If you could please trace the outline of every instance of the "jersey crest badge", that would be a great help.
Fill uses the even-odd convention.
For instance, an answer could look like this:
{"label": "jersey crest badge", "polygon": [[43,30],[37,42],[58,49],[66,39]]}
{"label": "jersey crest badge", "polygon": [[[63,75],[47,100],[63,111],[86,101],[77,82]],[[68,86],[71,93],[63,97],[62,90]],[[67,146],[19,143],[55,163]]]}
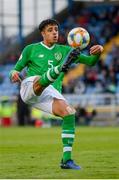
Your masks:
{"label": "jersey crest badge", "polygon": [[59,61],[62,59],[62,54],[59,52],[58,52],[54,54],[56,60]]}

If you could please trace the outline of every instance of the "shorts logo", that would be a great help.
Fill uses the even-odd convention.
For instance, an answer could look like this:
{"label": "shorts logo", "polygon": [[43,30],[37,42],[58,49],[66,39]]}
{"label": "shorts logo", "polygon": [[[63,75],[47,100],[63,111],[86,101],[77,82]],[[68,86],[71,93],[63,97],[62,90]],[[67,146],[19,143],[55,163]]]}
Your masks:
{"label": "shorts logo", "polygon": [[62,54],[59,52],[54,54],[56,60],[59,61],[62,59]]}

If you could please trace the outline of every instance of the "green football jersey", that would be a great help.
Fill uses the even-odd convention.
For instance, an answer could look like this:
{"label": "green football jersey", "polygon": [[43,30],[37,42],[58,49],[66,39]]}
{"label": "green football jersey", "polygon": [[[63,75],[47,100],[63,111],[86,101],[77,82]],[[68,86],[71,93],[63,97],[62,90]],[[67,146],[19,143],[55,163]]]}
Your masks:
{"label": "green football jersey", "polygon": [[[72,49],[70,46],[55,44],[51,47],[46,46],[43,42],[39,42],[41,43],[37,43],[26,46],[23,51],[18,61],[15,66],[14,70],[19,71],[20,71],[24,68],[27,67],[27,77],[38,75],[41,76],[51,68],[64,63],[65,59],[69,53]],[[100,54],[90,55],[88,56],[81,53],[79,53],[79,55],[76,60],[75,58],[75,63],[81,63],[91,66],[95,65],[99,58]],[[52,84],[60,93],[62,89],[62,83],[64,75],[64,73],[61,73],[57,79]]]}
{"label": "green football jersey", "polygon": [[[37,43],[26,46],[23,51],[19,59],[19,60],[15,66],[14,70],[20,71],[25,67],[27,67],[27,77],[33,76],[36,75],[42,76],[48,69],[63,63],[67,55],[71,50],[72,49],[70,46],[54,44],[52,47],[49,47],[44,44],[41,42],[39,43]],[[57,89],[57,90],[61,92],[62,87],[62,83],[64,75],[64,73],[61,73],[54,83],[51,84]]]}

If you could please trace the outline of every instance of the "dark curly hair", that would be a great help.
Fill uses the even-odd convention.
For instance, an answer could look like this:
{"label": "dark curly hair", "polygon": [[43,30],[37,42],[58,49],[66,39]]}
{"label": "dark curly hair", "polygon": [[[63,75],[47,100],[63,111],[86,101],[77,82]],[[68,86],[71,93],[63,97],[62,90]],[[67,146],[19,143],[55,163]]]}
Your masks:
{"label": "dark curly hair", "polygon": [[39,27],[40,33],[47,25],[51,24],[52,25],[57,25],[59,28],[59,22],[57,20],[53,19],[45,19],[47,20],[43,20],[39,25]]}

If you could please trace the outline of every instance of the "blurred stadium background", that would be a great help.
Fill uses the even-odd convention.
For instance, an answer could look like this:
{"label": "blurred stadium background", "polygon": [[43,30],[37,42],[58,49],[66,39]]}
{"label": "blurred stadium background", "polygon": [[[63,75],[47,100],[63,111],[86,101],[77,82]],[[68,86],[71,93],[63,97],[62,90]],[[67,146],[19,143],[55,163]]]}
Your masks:
{"label": "blurred stadium background", "polygon": [[[104,126],[119,126],[119,5],[118,1],[110,0],[96,0],[88,1],[84,0],[80,1],[68,0],[44,0],[46,1],[38,0],[0,0],[0,126],[25,125],[46,126],[53,126],[60,125],[60,121],[55,117],[31,108],[22,102],[19,96],[19,85],[10,83],[8,74],[18,59],[24,46],[31,43],[40,41],[41,39],[38,30],[38,25],[43,19],[52,17],[58,20],[61,23],[59,43],[63,44],[67,44],[67,39],[66,41],[67,34],[72,28],[80,26],[85,28],[89,31],[91,38],[90,46],[82,52],[88,53],[89,47],[94,44],[100,44],[104,46],[104,53],[102,54],[98,63],[95,67],[89,68],[81,64],[75,67],[73,64],[72,69],[65,75],[63,89],[63,94],[68,100],[77,110],[76,116],[77,118],[77,125]],[[22,73],[25,75],[25,69]]]}
{"label": "blurred stadium background", "polygon": [[[119,52],[119,0],[41,0],[0,0],[0,178],[5,179],[29,179],[34,178],[41,179],[53,178],[68,179],[80,178],[89,179],[110,179],[119,178],[119,143],[118,139],[119,135]],[[38,31],[38,25],[44,18],[55,18],[61,23],[59,43],[63,44],[67,44],[67,33],[73,28],[79,26],[86,28],[89,32],[91,37],[90,45],[83,52],[87,54],[90,46],[97,43],[104,46],[104,53],[102,54],[98,63],[95,67],[89,68],[81,64],[75,67],[74,64],[70,71],[65,75],[63,86],[63,94],[72,105],[77,109],[76,118],[77,127],[76,134],[76,139],[74,145],[73,157],[76,161],[82,167],[81,171],[62,171],[59,167],[59,163],[61,159],[62,147],[60,136],[61,134],[61,127],[55,127],[61,125],[61,121],[55,117],[32,108],[23,103],[19,95],[19,84],[11,84],[8,76],[10,71],[18,59],[22,50],[25,45],[42,40]],[[36,127],[49,127],[47,128],[33,128]],[[25,70],[21,73],[25,76]]]}

